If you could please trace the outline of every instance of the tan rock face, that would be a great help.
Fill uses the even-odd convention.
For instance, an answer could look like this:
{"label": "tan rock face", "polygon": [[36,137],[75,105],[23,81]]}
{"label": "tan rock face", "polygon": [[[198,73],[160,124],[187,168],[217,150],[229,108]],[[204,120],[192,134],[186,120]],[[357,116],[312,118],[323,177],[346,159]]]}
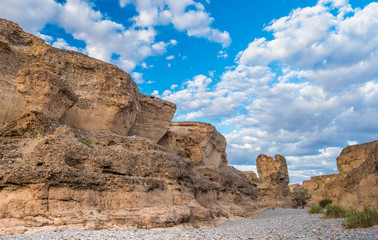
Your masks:
{"label": "tan rock face", "polygon": [[26,101],[29,109],[31,111],[42,113],[47,117],[55,119],[59,119],[69,108],[75,104],[78,98],[68,85],[63,83],[56,75],[45,69],[24,69],[18,73],[17,82],[17,90],[22,94]]}
{"label": "tan rock face", "polygon": [[331,174],[329,175],[325,175],[312,177],[311,180],[303,181],[303,187],[308,190],[308,194],[312,195],[310,200],[309,198],[308,205],[314,204],[318,204],[320,200],[326,198],[325,187],[328,184],[335,181],[341,177],[340,174]]}
{"label": "tan rock face", "polygon": [[186,159],[194,165],[201,165],[217,167],[226,166],[227,164],[227,160],[225,151],[226,147],[226,139],[211,125],[206,123],[194,122],[172,122],[168,131],[159,142],[160,145],[166,147],[180,156]]}
{"label": "tan rock face", "polygon": [[337,164],[341,174],[336,174],[313,177],[308,181],[304,181],[303,185],[309,192],[312,196],[310,203],[318,203],[319,200],[326,198],[332,199],[334,204],[335,204],[347,207],[358,207],[362,208],[364,205],[375,206],[377,202],[378,196],[378,141],[345,147],[337,159]]}
{"label": "tan rock face", "polygon": [[[174,113],[174,104],[139,94],[137,87],[128,74],[113,66],[74,52],[55,49],[46,44],[42,40],[23,32],[16,24],[0,19],[0,99],[0,134],[0,235],[67,228],[104,229],[119,229],[132,227],[145,228],[168,227],[177,225],[190,226],[211,226],[227,219],[253,216],[260,205],[256,200],[256,190],[243,173],[227,165],[225,150],[226,140],[211,124],[197,123],[173,123],[167,133],[168,125]],[[164,147],[155,143],[163,134],[168,144]],[[140,136],[127,136],[131,130]]]}
{"label": "tan rock face", "polygon": [[372,150],[373,152],[374,150],[374,146],[378,144],[376,142],[373,142],[369,143],[349,146],[343,149],[341,153],[337,159],[337,166],[339,171],[343,177],[346,177],[352,170],[357,168],[361,166],[364,162],[368,160]]}
{"label": "tan rock face", "polygon": [[[38,109],[48,115],[47,106],[57,104],[51,99],[45,98],[61,88],[70,89],[69,92],[60,92],[67,95],[62,104],[66,106],[71,104],[71,89],[79,97],[77,103],[67,110],[61,119],[61,122],[80,129],[99,131],[112,131],[123,135],[127,135],[139,112],[138,105],[138,88],[129,75],[121,70],[114,66],[92,58],[80,53],[53,48],[42,40],[30,34],[25,33],[18,25],[0,18],[0,63],[1,67],[0,76],[1,95],[0,108],[7,110],[0,113],[0,125],[28,112],[30,107]],[[39,97],[37,89],[33,90],[35,77],[46,79],[39,87],[44,90]],[[19,89],[25,94],[25,99],[17,90],[17,76],[21,70],[19,80],[20,84]],[[30,75],[25,75],[29,70],[38,68]],[[61,112],[56,112],[51,115],[59,116]],[[36,97],[40,99],[29,102]],[[58,82],[59,86],[53,87]]]}
{"label": "tan rock face", "polygon": [[283,156],[279,155],[275,155],[275,159],[264,154],[260,154],[257,158],[256,162],[258,174],[261,182],[258,186],[260,200],[264,202],[272,202],[282,206],[292,206],[292,199],[288,185],[289,181],[289,178],[286,160]]}
{"label": "tan rock face", "polygon": [[255,172],[251,171],[242,171],[246,176],[248,178],[251,183],[256,184],[261,183],[260,180]]}
{"label": "tan rock face", "polygon": [[135,123],[131,128],[130,135],[135,135],[144,137],[156,143],[162,138],[167,131],[170,125],[176,109],[176,105],[170,102],[162,100],[153,96],[143,95],[145,94],[139,94],[140,112],[137,116]]}

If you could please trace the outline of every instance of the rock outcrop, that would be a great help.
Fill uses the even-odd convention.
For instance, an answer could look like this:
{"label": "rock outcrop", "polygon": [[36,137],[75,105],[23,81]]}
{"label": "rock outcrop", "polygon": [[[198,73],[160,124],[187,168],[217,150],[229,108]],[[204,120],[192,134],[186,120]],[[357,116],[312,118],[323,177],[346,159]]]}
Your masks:
{"label": "rock outcrop", "polygon": [[225,151],[226,147],[226,139],[210,124],[198,122],[172,122],[167,132],[159,142],[160,145],[164,146],[186,159],[195,166],[202,165],[206,166],[221,167],[227,165],[227,159]]}
{"label": "rock outcrop", "polygon": [[259,199],[267,204],[274,206],[288,207],[292,207],[293,205],[289,187],[288,185],[290,181],[289,178],[287,165],[286,160],[283,156],[279,155],[275,155],[275,159],[274,159],[263,154],[260,154],[256,160],[256,164],[259,177],[261,183],[257,186],[259,193]]}
{"label": "rock outcrop", "polygon": [[142,94],[139,94],[140,113],[137,116],[135,123],[132,127],[130,131],[130,135],[135,135],[144,137],[156,143],[163,137],[168,130],[170,125],[176,109],[176,105],[173,103],[159,99],[159,98]]}
{"label": "rock outcrop", "polygon": [[[61,104],[65,105],[74,103],[61,117],[60,122],[81,129],[93,131],[111,131],[118,134],[127,135],[133,124],[139,111],[138,105],[139,91],[135,83],[128,74],[116,67],[80,53],[53,48],[42,40],[30,34],[24,32],[17,24],[4,20],[0,20],[0,64],[1,68],[0,77],[0,108],[7,114],[1,114],[0,119],[1,125],[29,111],[30,107],[40,109],[44,107],[49,107],[50,103],[44,102],[43,95],[51,95],[57,91],[61,94],[66,96]],[[40,77],[45,78],[44,83],[40,82],[39,89],[46,88],[42,92],[31,88]],[[78,99],[71,94],[71,90],[75,93]],[[69,90],[64,89],[68,84]],[[31,98],[35,99],[32,104]],[[59,83],[59,86],[53,86]]]}
{"label": "rock outcrop", "polygon": [[254,216],[258,207],[256,189],[243,173],[227,165],[224,137],[210,124],[198,123],[170,123],[176,105],[150,96],[142,95],[128,74],[114,66],[72,51],[59,50],[50,46],[39,39],[22,31],[15,23],[0,19],[0,197],[0,234],[8,234],[68,228],[106,229],[169,227],[179,225],[196,227],[213,225],[227,219]]}
{"label": "rock outcrop", "polygon": [[356,145],[349,146],[343,149],[343,150],[337,159],[337,164],[340,174],[336,174],[313,177],[308,181],[303,181],[303,187],[307,189],[312,196],[310,203],[316,203],[320,200],[326,198],[332,199],[334,204],[337,204],[346,207],[363,207],[364,205],[373,206],[377,205],[378,193],[378,141]]}
{"label": "rock outcrop", "polygon": [[256,185],[261,183],[260,180],[255,172],[251,171],[242,171],[246,176],[252,184]]}
{"label": "rock outcrop", "polygon": [[305,181],[303,181],[302,186],[309,191],[307,193],[311,195],[311,199],[308,200],[308,205],[317,204],[318,204],[320,200],[324,199],[326,194],[325,190],[325,186],[330,183],[335,181],[336,180],[340,177],[340,174],[331,174],[327,175],[317,176],[311,178],[311,180]]}

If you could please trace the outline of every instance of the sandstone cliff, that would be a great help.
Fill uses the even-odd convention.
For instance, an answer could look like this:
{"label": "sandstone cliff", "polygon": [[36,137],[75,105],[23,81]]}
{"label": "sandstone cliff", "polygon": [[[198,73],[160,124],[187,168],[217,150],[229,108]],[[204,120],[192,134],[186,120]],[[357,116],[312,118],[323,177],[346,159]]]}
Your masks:
{"label": "sandstone cliff", "polygon": [[260,154],[256,160],[256,165],[259,177],[260,182],[257,186],[259,194],[259,200],[263,202],[268,205],[274,206],[287,207],[292,207],[293,205],[291,193],[288,185],[290,181],[289,178],[287,165],[286,160],[283,156],[279,155],[275,155],[275,159],[274,159],[263,154]]}
{"label": "sandstone cliff", "polygon": [[213,225],[225,219],[252,216],[258,207],[256,189],[244,174],[228,165],[225,151],[226,141],[211,124],[197,123],[170,123],[175,111],[175,105],[151,96],[140,94],[136,85],[129,75],[116,67],[76,52],[53,48],[42,40],[25,32],[14,23],[1,19],[0,24],[0,222],[0,234],[19,233],[47,229],[77,228],[96,229],[119,229],[132,227],[143,228],[168,227],[178,225],[200,226]]}
{"label": "sandstone cliff", "polygon": [[337,166],[341,174],[335,174],[313,177],[309,180],[303,182],[303,187],[307,189],[312,196],[310,203],[318,203],[319,200],[326,198],[332,199],[334,204],[336,204],[347,207],[363,207],[364,205],[375,206],[378,200],[378,141],[373,142],[349,146],[343,149],[337,160]]}
{"label": "sandstone cliff", "polygon": [[186,159],[194,165],[201,165],[217,167],[226,166],[227,164],[227,160],[225,151],[226,149],[226,140],[211,124],[196,122],[172,122],[166,134],[158,143],[162,145]]}

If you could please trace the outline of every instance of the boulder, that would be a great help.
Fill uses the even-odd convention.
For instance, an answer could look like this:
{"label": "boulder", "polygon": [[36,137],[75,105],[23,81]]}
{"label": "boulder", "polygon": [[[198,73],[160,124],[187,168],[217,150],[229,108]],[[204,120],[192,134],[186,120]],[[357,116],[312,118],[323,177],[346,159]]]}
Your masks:
{"label": "boulder", "polygon": [[293,203],[288,184],[290,182],[289,178],[287,165],[286,160],[283,156],[279,155],[275,155],[275,159],[264,154],[260,154],[256,160],[256,164],[259,177],[261,183],[258,185],[259,195],[259,199],[264,202],[269,202],[277,206],[282,206],[291,207]]}
{"label": "boulder", "polygon": [[[63,50],[51,47],[41,39],[25,32],[16,24],[0,18],[0,64],[1,68],[0,75],[0,108],[6,110],[0,112],[0,125],[10,121],[21,115],[26,114],[30,108],[36,108],[47,116],[51,115],[49,107],[58,107],[54,99],[49,99],[56,90],[63,88],[68,91],[60,91],[60,94],[68,94],[61,104],[67,106],[74,102],[74,105],[65,111],[59,122],[81,129],[95,131],[110,131],[123,135],[127,135],[132,126],[139,111],[138,104],[139,91],[135,83],[127,73],[112,65],[77,52]],[[34,82],[39,81],[38,86],[48,89],[43,98],[30,103],[31,98],[37,97],[38,90],[26,87],[27,81]],[[54,109],[52,116],[56,117],[62,114],[60,110]],[[77,102],[71,100],[72,96],[71,90],[77,97]],[[25,76],[30,71],[34,71],[32,75]],[[17,78],[19,74],[19,87],[17,87]],[[51,88],[57,82],[59,86]],[[24,98],[17,89],[24,93]]]}
{"label": "boulder", "polygon": [[211,124],[198,122],[172,122],[168,130],[168,131],[158,143],[159,144],[169,149],[185,159],[195,166],[201,165],[208,166],[219,167],[227,165],[227,159],[225,151],[226,147],[226,139]]}
{"label": "boulder", "polygon": [[175,113],[176,108],[176,104],[166,101],[162,100],[156,97],[142,94],[139,94],[140,113],[137,116],[135,122],[130,131],[130,135],[135,135],[144,137],[156,143],[163,137],[168,130],[172,119]]}

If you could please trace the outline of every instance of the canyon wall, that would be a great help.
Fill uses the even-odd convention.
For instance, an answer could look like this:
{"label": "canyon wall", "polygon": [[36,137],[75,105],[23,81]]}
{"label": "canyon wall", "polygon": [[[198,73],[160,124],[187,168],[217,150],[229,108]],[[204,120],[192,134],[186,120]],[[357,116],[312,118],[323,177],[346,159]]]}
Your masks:
{"label": "canyon wall", "polygon": [[226,140],[211,124],[199,123],[183,123],[171,122],[176,108],[175,104],[141,93],[129,74],[112,65],[76,52],[53,48],[42,40],[25,32],[16,24],[0,18],[0,226],[0,234],[9,234],[69,228],[92,229],[150,228],[179,226],[213,226],[223,220],[253,216],[262,205],[258,201],[256,188],[243,173],[228,165],[225,150]]}

